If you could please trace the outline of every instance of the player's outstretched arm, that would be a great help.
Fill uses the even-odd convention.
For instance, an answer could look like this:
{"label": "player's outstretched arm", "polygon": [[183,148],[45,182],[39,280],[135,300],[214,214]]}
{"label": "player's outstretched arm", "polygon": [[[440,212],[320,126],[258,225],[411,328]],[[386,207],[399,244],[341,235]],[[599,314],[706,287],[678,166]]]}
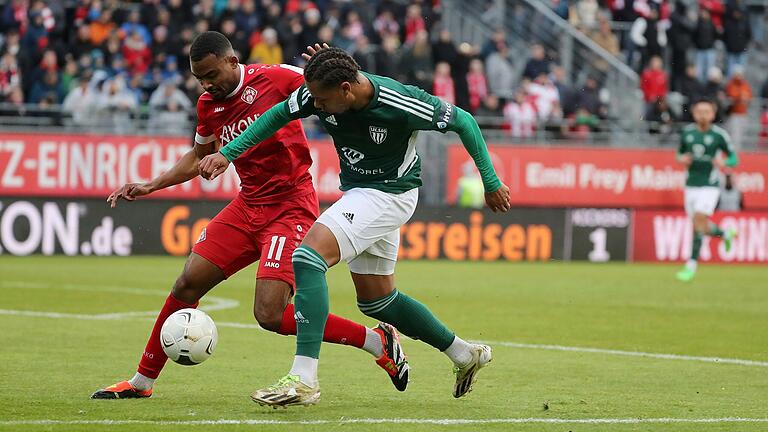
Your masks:
{"label": "player's outstretched arm", "polygon": [[215,143],[203,144],[196,143],[194,147],[180,158],[170,169],[148,182],[142,183],[127,183],[122,186],[111,193],[107,199],[107,201],[113,209],[121,198],[127,201],[133,201],[138,197],[150,194],[151,193],[190,180],[198,175],[198,165],[201,159],[205,156],[214,153],[215,149]]}
{"label": "player's outstretched arm", "polygon": [[252,147],[271,136],[281,128],[288,124],[292,119],[289,112],[288,104],[288,100],[276,104],[256,119],[253,123],[248,126],[246,130],[233,140],[221,148],[219,152],[204,157],[200,162],[198,167],[200,175],[208,179],[212,180],[225,171],[229,163],[238,157],[247,150]]}
{"label": "player's outstretched arm", "polygon": [[495,212],[500,211],[505,212],[510,209],[509,188],[501,182],[496,173],[490,158],[485,141],[476,120],[468,113],[460,108],[456,107],[456,120],[452,130],[458,133],[463,145],[475,163],[481,176],[485,191],[485,197],[487,205]]}

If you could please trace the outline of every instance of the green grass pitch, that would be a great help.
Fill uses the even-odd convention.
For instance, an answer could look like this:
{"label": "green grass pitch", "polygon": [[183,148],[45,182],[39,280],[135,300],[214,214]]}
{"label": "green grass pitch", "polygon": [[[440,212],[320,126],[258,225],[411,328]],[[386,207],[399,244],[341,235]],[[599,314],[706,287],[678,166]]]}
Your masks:
{"label": "green grass pitch", "polygon": [[[223,309],[209,312],[219,325],[219,344],[212,359],[191,368],[169,363],[156,384],[154,397],[145,400],[93,401],[88,398],[92,390],[132,376],[155,314],[184,263],[181,258],[159,257],[124,258],[0,257],[0,431],[159,431],[184,429],[227,431],[389,431],[768,431],[768,269],[758,266],[701,266],[697,279],[688,285],[674,281],[675,265],[543,263],[539,264],[412,262],[398,263],[397,286],[425,303],[457,333],[467,339],[489,341],[494,348],[494,362],[480,374],[474,391],[464,399],[453,400],[451,365],[444,356],[422,343],[405,338],[403,343],[412,367],[408,391],[399,394],[368,354],[349,347],[324,345],[320,365],[322,401],[315,407],[274,410],[255,405],[248,398],[253,389],[273,382],[290,368],[295,340],[257,329],[252,314],[254,267],[245,270],[209,293]],[[352,284],[343,264],[328,272],[332,311],[371,326],[374,322],[357,312]],[[636,353],[673,354],[683,357],[642,356]],[[121,315],[99,319],[92,316],[109,312]],[[617,423],[615,419],[645,419],[641,422]],[[231,420],[230,424],[204,424],[211,420]],[[714,356],[735,361],[706,361]],[[586,351],[583,347],[617,351]],[[22,423],[41,420],[60,423]]]}

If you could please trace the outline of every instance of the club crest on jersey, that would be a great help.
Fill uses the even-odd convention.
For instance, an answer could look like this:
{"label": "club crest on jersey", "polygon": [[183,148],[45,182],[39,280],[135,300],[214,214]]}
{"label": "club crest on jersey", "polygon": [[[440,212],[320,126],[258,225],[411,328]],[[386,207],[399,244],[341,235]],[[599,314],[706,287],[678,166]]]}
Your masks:
{"label": "club crest on jersey", "polygon": [[357,163],[361,160],[366,156],[362,153],[354,149],[346,147],[342,147],[341,150],[352,166]]}
{"label": "club crest on jersey", "polygon": [[253,88],[249,86],[247,86],[243,91],[241,97],[241,99],[245,102],[249,104],[253,103],[256,97],[258,92]]}
{"label": "club crest on jersey", "polygon": [[376,144],[380,144],[384,142],[387,136],[387,129],[382,127],[374,126],[369,126],[369,130],[371,138]]}
{"label": "club crest on jersey", "polygon": [[708,146],[712,144],[713,142],[713,137],[709,135],[706,135],[704,138],[704,144]]}

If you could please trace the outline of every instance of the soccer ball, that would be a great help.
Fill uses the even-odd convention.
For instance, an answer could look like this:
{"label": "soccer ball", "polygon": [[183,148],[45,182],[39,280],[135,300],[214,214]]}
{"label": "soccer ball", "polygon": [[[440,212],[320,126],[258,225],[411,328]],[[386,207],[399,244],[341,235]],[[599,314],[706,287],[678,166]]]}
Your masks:
{"label": "soccer ball", "polygon": [[186,308],[175,312],[168,317],[161,328],[160,340],[163,350],[168,357],[175,362],[184,365],[195,365],[201,363],[210,357],[216,346],[218,338],[216,325],[210,317],[203,311],[191,308]]}

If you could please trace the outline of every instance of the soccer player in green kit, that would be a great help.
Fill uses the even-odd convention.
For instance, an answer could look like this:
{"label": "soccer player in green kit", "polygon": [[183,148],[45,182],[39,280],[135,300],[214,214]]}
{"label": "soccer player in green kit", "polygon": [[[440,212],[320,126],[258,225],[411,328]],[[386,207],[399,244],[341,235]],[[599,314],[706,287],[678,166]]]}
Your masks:
{"label": "soccer player in green kit", "polygon": [[[677,273],[677,279],[683,281],[691,281],[695,275],[702,241],[704,236],[722,237],[726,250],[730,250],[732,241],[736,234],[735,230],[724,231],[718,226],[709,220],[715,209],[719,196],[719,186],[720,168],[737,166],[738,158],[732,147],[728,133],[723,129],[713,124],[716,109],[713,101],[699,100],[691,108],[695,123],[687,126],[682,132],[679,148],[677,152],[677,160],[688,169],[688,174],[684,193],[685,211],[693,219],[694,233],[690,259],[686,263],[683,269]],[[728,157],[723,164],[719,157],[720,151]]]}
{"label": "soccer player in green kit", "polygon": [[319,400],[320,392],[317,376],[317,367],[325,319],[329,312],[326,270],[341,260],[346,260],[356,289],[358,307],[364,314],[395,326],[404,334],[423,341],[447,355],[454,365],[455,381],[452,395],[457,398],[470,392],[477,371],[491,361],[492,354],[490,346],[468,343],[454,334],[424,305],[395,288],[394,271],[399,244],[399,228],[412,216],[417,203],[420,180],[420,159],[414,147],[418,130],[455,131],[477,166],[484,184],[486,202],[493,211],[509,211],[509,190],[496,175],[478,125],[470,114],[415,87],[404,85],[392,79],[360,71],[357,63],[343,49],[316,46],[308,48],[307,62],[304,72],[305,83],[286,100],[267,111],[235,140],[199,163],[202,176],[213,178],[223,172],[231,161],[293,119],[317,115],[333,139],[341,164],[340,181],[344,195],[321,215],[292,256],[296,285],[297,351],[291,371],[274,385],[257,391],[251,396],[255,402],[272,407],[313,404]]}

